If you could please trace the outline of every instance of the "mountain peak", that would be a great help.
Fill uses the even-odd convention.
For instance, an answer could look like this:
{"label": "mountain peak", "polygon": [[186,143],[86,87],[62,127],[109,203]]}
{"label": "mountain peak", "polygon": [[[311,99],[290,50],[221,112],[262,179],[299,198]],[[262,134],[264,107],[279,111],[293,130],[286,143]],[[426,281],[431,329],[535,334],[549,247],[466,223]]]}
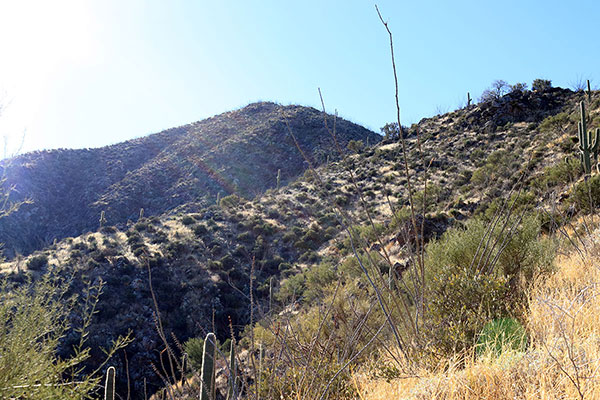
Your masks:
{"label": "mountain peak", "polygon": [[[147,216],[158,215],[190,202],[212,203],[217,197],[235,193],[243,197],[251,198],[276,185],[278,170],[282,184],[292,180],[304,171],[308,166],[290,136],[286,124],[293,130],[302,149],[315,165],[337,156],[334,143],[324,126],[323,113],[313,108],[301,106],[284,106],[271,102],[256,102],[237,110],[223,113],[191,124],[169,129],[158,133],[101,148],[80,150],[61,149],[30,153],[5,161],[6,187],[13,186],[15,200],[31,199],[32,203],[23,206],[18,212],[0,221],[0,242],[5,243],[5,254],[28,253],[58,238],[77,235],[98,227],[99,214],[104,211],[109,224],[123,224],[136,218],[143,207]],[[338,118],[337,127],[338,140],[344,147],[350,140],[379,141],[380,136],[360,126]]]}

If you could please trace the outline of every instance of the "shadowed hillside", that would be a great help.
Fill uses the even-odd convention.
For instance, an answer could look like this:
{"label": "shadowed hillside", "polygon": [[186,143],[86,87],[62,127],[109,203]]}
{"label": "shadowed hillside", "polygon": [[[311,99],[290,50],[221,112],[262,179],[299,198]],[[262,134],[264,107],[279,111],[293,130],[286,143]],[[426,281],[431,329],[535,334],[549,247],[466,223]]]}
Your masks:
{"label": "shadowed hillside", "polygon": [[[329,154],[335,154],[334,144],[323,123],[323,113],[311,108],[299,106],[283,106],[272,103],[255,103],[238,110],[221,114],[208,119],[141,138],[97,149],[67,150],[63,149],[30,153],[3,162],[2,172],[7,176],[6,184],[14,187],[14,200],[30,199],[33,203],[24,206],[16,213],[0,221],[0,241],[5,245],[5,255],[12,256],[16,253],[26,254],[64,237],[75,236],[98,227],[101,211],[105,212],[107,223],[113,225],[124,224],[129,219],[136,220],[142,207],[146,216],[158,215],[176,207],[191,202],[206,204],[214,203],[217,193],[222,197],[232,193],[251,198],[276,185],[277,175],[280,169],[280,183],[284,184],[302,173],[307,166],[292,140],[286,126],[287,121],[307,155],[318,165],[324,162]],[[340,143],[343,147],[351,140],[378,142],[380,136],[360,126],[341,119],[337,121],[337,132]]]}

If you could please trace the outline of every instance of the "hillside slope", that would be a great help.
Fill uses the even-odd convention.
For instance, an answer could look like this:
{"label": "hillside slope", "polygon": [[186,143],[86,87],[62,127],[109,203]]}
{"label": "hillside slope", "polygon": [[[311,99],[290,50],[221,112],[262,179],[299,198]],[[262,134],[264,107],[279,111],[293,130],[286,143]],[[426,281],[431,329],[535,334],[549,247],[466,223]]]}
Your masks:
{"label": "hillside slope", "polygon": [[[255,103],[238,110],[224,113],[208,119],[123,143],[96,149],[68,150],[56,150],[30,153],[2,162],[0,173],[7,177],[4,185],[14,187],[14,200],[30,199],[33,203],[24,206],[16,213],[0,221],[0,243],[4,243],[5,255],[26,254],[57,239],[77,235],[97,228],[102,210],[109,224],[124,224],[129,219],[137,218],[142,207],[146,216],[158,215],[188,202],[213,203],[218,193],[221,197],[234,192],[249,199],[276,185],[278,169],[282,185],[303,173],[307,166],[288,133],[286,122],[290,125],[309,158],[318,165],[325,161],[328,154],[333,154],[334,144],[323,123],[323,113],[311,108],[299,106],[283,106],[272,103]],[[339,119],[337,123],[338,138],[343,147],[352,139],[376,143],[381,137],[358,125]]]}
{"label": "hillside slope", "polygon": [[[278,190],[270,190],[251,200],[236,196],[222,197],[219,205],[190,201],[165,214],[137,219],[137,212],[128,216],[138,222],[114,227],[114,218],[101,230],[62,240],[26,258],[18,258],[3,265],[3,270],[16,282],[52,269],[68,276],[74,274],[73,292],[81,290],[87,281],[105,281],[104,293],[90,333],[90,344],[94,349],[131,329],[137,340],[127,349],[132,381],[139,383],[146,379],[154,391],[162,384],[151,367],[163,345],[153,323],[155,310],[148,283],[150,273],[164,328],[182,341],[214,329],[219,338],[230,337],[229,316],[235,332],[241,332],[250,321],[249,292],[253,288],[256,315],[264,314],[272,303],[274,311],[320,304],[322,293],[307,293],[308,283],[324,287],[338,276],[339,266],[352,259],[350,246],[334,204],[350,216],[357,228],[367,223],[367,211],[380,231],[394,261],[403,262],[402,245],[398,239],[402,226],[392,212],[399,214],[407,203],[407,182],[402,161],[402,147],[398,141],[388,140],[376,145],[337,155],[332,148],[330,155],[332,162],[317,167],[318,181],[311,170]],[[565,194],[558,197],[559,207],[568,208],[581,173],[577,171],[556,179],[555,168],[567,156],[574,158],[578,103],[583,94],[561,89],[551,89],[541,92],[515,92],[495,101],[476,105],[424,120],[406,130],[409,167],[416,198],[422,199],[426,182],[428,203],[424,219],[428,240],[475,214],[483,213],[497,201],[508,196],[513,185],[520,177],[526,184],[523,194],[530,207],[557,207],[557,200],[548,193]],[[597,126],[600,104],[595,93],[590,113],[590,126]],[[162,154],[151,159],[167,168],[175,156]],[[317,154],[310,139],[299,144],[308,154]],[[218,159],[221,150],[217,148],[204,159]],[[367,229],[365,249],[375,244]],[[306,123],[291,124],[296,135]],[[271,154],[272,158],[295,157],[287,154]],[[263,176],[265,180],[274,176],[270,171]],[[326,144],[329,133],[319,137]],[[307,277],[306,271],[322,271]],[[135,179],[123,186],[131,189]]]}

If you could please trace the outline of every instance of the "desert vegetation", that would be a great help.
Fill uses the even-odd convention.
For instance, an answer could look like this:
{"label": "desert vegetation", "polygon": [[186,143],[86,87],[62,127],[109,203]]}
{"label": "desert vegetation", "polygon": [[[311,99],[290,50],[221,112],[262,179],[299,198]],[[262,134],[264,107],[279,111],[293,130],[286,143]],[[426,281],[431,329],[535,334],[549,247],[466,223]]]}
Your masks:
{"label": "desert vegetation", "polygon": [[[130,399],[377,399],[381,398],[440,399],[517,399],[600,398],[598,379],[598,235],[600,99],[591,89],[576,91],[554,87],[549,79],[535,79],[531,85],[495,80],[474,104],[469,92],[467,106],[403,127],[400,117],[382,127],[380,136],[329,113],[321,95],[322,110],[260,102],[201,122],[97,151],[61,151],[22,155],[4,166],[0,235],[9,247],[1,267],[0,308],[0,393],[3,398]],[[56,180],[63,182],[57,191],[78,194],[70,204],[50,189]],[[396,78],[392,33],[381,17],[390,41],[393,71]],[[93,179],[95,167],[107,170],[102,181]],[[27,169],[29,178],[16,182]]]}

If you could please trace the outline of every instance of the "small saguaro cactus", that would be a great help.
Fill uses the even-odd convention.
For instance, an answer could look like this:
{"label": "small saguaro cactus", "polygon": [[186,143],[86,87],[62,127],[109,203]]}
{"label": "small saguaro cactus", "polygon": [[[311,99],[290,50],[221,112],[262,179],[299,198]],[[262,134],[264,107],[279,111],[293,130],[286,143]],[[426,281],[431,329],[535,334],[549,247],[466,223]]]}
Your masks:
{"label": "small saguaro cactus", "polygon": [[278,191],[280,189],[281,177],[281,169],[278,169],[277,173],[276,182],[276,187]]}
{"label": "small saguaro cactus", "polygon": [[107,369],[106,377],[105,388],[104,400],[114,400],[115,398],[115,374],[116,376],[115,368],[112,366]]}
{"label": "small saguaro cactus", "polygon": [[204,345],[203,352],[201,372],[200,393],[200,400],[215,400],[216,389],[215,384],[215,370],[216,348],[216,336],[212,333],[208,333],[204,341]]}
{"label": "small saguaro cactus", "polygon": [[590,103],[591,101],[591,94],[592,96],[591,89],[590,82],[591,81],[587,80],[587,89],[588,99]]}
{"label": "small saguaro cactus", "polygon": [[598,159],[598,153],[600,141],[600,128],[596,128],[595,138],[592,143],[592,132],[587,130],[585,111],[585,106],[583,101],[581,101],[580,106],[581,120],[578,124],[578,132],[580,156],[584,172],[587,175],[591,174],[591,169],[592,165],[591,160],[593,156],[596,163]]}
{"label": "small saguaro cactus", "polygon": [[467,92],[467,106],[468,108],[471,104],[472,98],[471,100],[470,93],[471,92]]}
{"label": "small saguaro cactus", "polygon": [[101,229],[107,221],[105,216],[105,212],[106,211],[102,210],[100,215],[99,224]]}
{"label": "small saguaro cactus", "polygon": [[140,208],[139,217],[138,219],[141,220],[144,218],[144,208]]}
{"label": "small saguaro cactus", "polygon": [[273,282],[274,278],[272,275],[269,280],[269,314],[272,310],[272,305],[273,287]]}
{"label": "small saguaro cactus", "polygon": [[235,359],[235,339],[231,341],[230,354],[230,360],[229,371],[230,375],[229,378],[228,387],[227,400],[234,400],[238,395],[237,379]]}
{"label": "small saguaro cactus", "polygon": [[217,195],[216,200],[216,204],[219,205],[220,205],[220,192],[218,192]]}

